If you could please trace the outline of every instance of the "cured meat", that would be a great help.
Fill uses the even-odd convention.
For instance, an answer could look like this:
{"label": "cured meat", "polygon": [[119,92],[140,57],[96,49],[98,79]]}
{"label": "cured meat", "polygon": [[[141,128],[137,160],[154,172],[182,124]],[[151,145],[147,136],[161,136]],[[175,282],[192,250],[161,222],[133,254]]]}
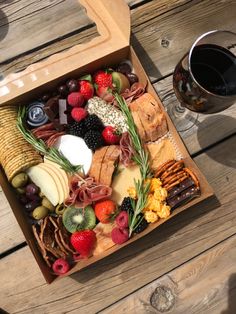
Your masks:
{"label": "cured meat", "polygon": [[65,205],[70,206],[70,205],[74,205],[80,207],[84,207],[96,201],[108,198],[110,197],[112,192],[112,188],[103,184],[102,184],[95,182],[94,178],[90,177],[89,177],[85,179],[82,178],[77,176],[73,176],[70,181],[70,193],[69,197],[65,200]]}
{"label": "cured meat", "polygon": [[132,102],[130,105],[130,109],[139,134],[141,138],[144,142],[155,141],[160,138],[168,132],[167,122],[164,113],[161,109],[158,103],[152,95],[147,92],[140,97]]}
{"label": "cured meat", "polygon": [[120,141],[120,162],[126,167],[127,167],[133,164],[133,162],[132,158],[134,154],[134,150],[133,148],[132,141],[128,132],[126,132],[122,134]]}

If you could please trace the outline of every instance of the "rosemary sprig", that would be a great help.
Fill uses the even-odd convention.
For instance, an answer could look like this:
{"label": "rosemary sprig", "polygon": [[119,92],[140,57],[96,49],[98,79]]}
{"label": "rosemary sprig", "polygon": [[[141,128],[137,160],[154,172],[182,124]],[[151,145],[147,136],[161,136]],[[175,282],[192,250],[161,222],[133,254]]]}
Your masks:
{"label": "rosemary sprig", "polygon": [[137,227],[141,220],[139,215],[145,207],[147,202],[148,193],[149,193],[150,184],[146,182],[146,178],[151,177],[151,172],[149,167],[148,156],[149,158],[147,151],[143,147],[140,139],[131,113],[123,97],[118,94],[114,94],[119,107],[124,115],[128,126],[128,131],[130,135],[133,145],[135,152],[133,159],[139,166],[141,175],[141,180],[134,180],[134,183],[137,195],[137,201],[132,203],[134,214],[129,216],[129,236],[131,236],[133,232]]}
{"label": "rosemary sprig", "polygon": [[72,165],[69,160],[65,157],[54,147],[49,148],[45,145],[44,141],[40,139],[36,139],[32,133],[25,128],[24,123],[26,115],[26,107],[24,106],[20,106],[18,112],[17,122],[17,126],[19,130],[27,142],[31,144],[38,152],[45,156],[50,160],[58,164],[64,170],[70,174],[78,173],[79,172],[83,171],[83,169],[81,165],[75,166]]}

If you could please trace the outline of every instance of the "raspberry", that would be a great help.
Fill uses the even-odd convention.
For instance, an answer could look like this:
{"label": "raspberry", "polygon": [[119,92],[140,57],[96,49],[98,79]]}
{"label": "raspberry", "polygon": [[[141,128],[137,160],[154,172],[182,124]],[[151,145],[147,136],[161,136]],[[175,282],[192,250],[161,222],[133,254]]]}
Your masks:
{"label": "raspberry", "polygon": [[104,144],[104,142],[101,133],[99,131],[91,130],[87,132],[84,137],[84,140],[86,144],[91,150],[95,150],[103,146]]}
{"label": "raspberry", "polygon": [[121,244],[125,242],[129,239],[129,234],[128,229],[115,227],[112,231],[111,234],[112,241],[116,244]]}
{"label": "raspberry", "polygon": [[129,222],[129,217],[127,212],[125,211],[121,211],[118,216],[117,216],[115,220],[118,227],[121,228],[128,228]]}
{"label": "raspberry", "polygon": [[69,271],[70,267],[68,263],[65,259],[61,258],[58,259],[53,263],[52,268],[55,274],[60,275],[64,274]]}
{"label": "raspberry", "polygon": [[84,98],[82,94],[78,92],[73,92],[69,94],[67,98],[68,104],[72,106],[73,107],[80,107],[82,106],[84,102]]}
{"label": "raspberry", "polygon": [[79,122],[84,119],[87,115],[88,114],[86,110],[84,108],[80,108],[76,107],[77,108],[73,108],[71,112],[71,115],[74,120],[78,122]]}
{"label": "raspberry", "polygon": [[101,130],[105,127],[104,126],[102,122],[99,117],[95,114],[90,114],[92,115],[87,116],[85,120],[85,126],[87,130]]}
{"label": "raspberry", "polygon": [[85,122],[84,124],[85,119],[79,122],[79,123],[75,121],[72,123],[68,125],[67,130],[69,134],[77,136],[83,138],[87,131],[86,127],[85,126]]}

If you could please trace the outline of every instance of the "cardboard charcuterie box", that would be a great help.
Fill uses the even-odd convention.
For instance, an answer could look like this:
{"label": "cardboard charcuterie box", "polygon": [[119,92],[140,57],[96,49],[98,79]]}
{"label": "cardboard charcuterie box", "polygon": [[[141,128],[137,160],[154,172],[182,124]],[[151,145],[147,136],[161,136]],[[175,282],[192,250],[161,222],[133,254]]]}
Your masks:
{"label": "cardboard charcuterie box", "polygon": [[[192,169],[199,179],[201,190],[201,195],[174,210],[169,217],[150,224],[147,229],[131,238],[122,245],[116,245],[98,255],[80,261],[65,275],[69,275],[93,263],[96,268],[96,261],[101,259],[126,246],[144,236],[169,219],[174,219],[174,216],[196,204],[212,196],[213,192],[205,178],[191,158],[168,115],[166,113],[158,96],[152,86],[143,68],[130,43],[130,15],[129,8],[123,0],[99,0],[95,1],[89,0],[79,0],[86,10],[88,17],[96,23],[97,29],[100,36],[93,39],[88,43],[75,46],[67,51],[51,56],[46,60],[32,65],[22,72],[9,75],[0,83],[0,109],[10,104],[17,106],[28,103],[40,96],[45,91],[56,88],[60,82],[65,81],[72,77],[78,78],[88,73],[92,73],[104,67],[111,67],[126,59],[130,60],[141,83],[147,84],[146,91],[152,95],[165,113],[169,131],[177,148],[179,154],[184,161],[186,167]],[[56,277],[52,272],[43,259],[39,250],[31,227],[22,211],[22,206],[19,201],[14,190],[8,180],[2,167],[0,170],[0,183],[15,216],[22,230],[28,244],[45,278],[48,283],[52,282]]]}

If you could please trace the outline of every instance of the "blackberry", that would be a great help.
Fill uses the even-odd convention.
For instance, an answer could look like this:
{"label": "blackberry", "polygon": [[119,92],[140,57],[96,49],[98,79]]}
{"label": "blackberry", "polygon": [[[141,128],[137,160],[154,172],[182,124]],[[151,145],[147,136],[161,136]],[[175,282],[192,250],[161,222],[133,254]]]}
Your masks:
{"label": "blackberry", "polygon": [[133,212],[133,206],[132,208],[131,198],[129,197],[125,197],[122,202],[120,206],[120,210],[122,211],[126,211]]}
{"label": "blackberry", "polygon": [[[135,234],[141,233],[143,231],[148,227],[149,224],[143,217],[142,220],[138,225],[133,232]],[[140,218],[141,220],[141,216],[143,216],[141,213]]]}
{"label": "blackberry", "polygon": [[104,128],[104,126],[102,122],[99,117],[95,114],[90,114],[92,115],[88,115],[85,120],[85,126],[87,130],[103,130]]}
{"label": "blackberry", "polygon": [[69,124],[67,130],[69,134],[74,135],[79,137],[84,138],[85,134],[86,134],[87,130],[85,126],[84,120],[80,121],[79,123],[75,121],[73,123]]}
{"label": "blackberry", "polygon": [[103,138],[101,133],[98,131],[94,130],[90,130],[85,134],[84,139],[85,142],[90,149],[94,151],[95,150],[103,146],[104,144]]}

